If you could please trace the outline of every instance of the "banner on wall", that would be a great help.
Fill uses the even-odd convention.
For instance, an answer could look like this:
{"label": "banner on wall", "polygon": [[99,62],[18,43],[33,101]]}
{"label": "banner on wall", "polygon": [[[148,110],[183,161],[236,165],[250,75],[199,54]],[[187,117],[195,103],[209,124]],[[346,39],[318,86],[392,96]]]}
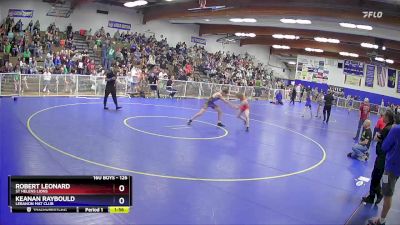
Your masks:
{"label": "banner on wall", "polygon": [[120,22],[113,21],[109,21],[108,23],[108,27],[111,28],[113,28],[123,30],[131,30],[131,24],[124,23]]}
{"label": "banner on wall", "polygon": [[397,93],[400,93],[400,70],[398,71],[397,80]]}
{"label": "banner on wall", "polygon": [[329,71],[325,65],[325,60],[326,59],[322,58],[303,56],[298,56],[298,61],[296,69],[296,79],[301,80],[319,83],[327,83],[329,75]]}
{"label": "banner on wall", "polygon": [[361,86],[361,78],[363,78],[359,76],[347,75],[346,74],[345,80],[345,84],[356,86]]}
{"label": "banner on wall", "polygon": [[362,76],[364,75],[364,63],[356,61],[348,60],[344,60],[344,66],[343,70],[345,75],[349,75]]}
{"label": "banner on wall", "polygon": [[375,66],[373,65],[367,65],[366,68],[365,85],[367,87],[373,87],[374,81],[375,70]]}
{"label": "banner on wall", "polygon": [[11,17],[29,18],[32,18],[33,16],[33,12],[35,11],[31,10],[15,9],[9,9],[8,16]]}
{"label": "banner on wall", "polygon": [[193,36],[191,38],[191,42],[194,43],[204,45],[206,45],[206,39]]}
{"label": "banner on wall", "polygon": [[391,88],[395,88],[396,76],[396,70],[392,69],[388,69],[388,87]]}
{"label": "banner on wall", "polygon": [[385,87],[386,81],[386,68],[385,68],[381,66],[377,66],[377,80],[378,86],[383,87]]}

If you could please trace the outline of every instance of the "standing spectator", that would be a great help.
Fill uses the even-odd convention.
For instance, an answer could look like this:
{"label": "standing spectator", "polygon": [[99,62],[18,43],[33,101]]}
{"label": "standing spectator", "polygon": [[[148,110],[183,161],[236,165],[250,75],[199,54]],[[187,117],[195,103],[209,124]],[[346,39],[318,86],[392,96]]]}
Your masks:
{"label": "standing spectator", "polygon": [[292,103],[294,105],[295,104],[295,100],[297,95],[297,91],[295,90],[298,88],[294,87],[293,88],[291,92],[291,100],[289,104]]}
{"label": "standing spectator", "polygon": [[[375,139],[377,141],[376,148],[376,154],[377,156],[374,163],[374,167],[371,176],[371,181],[369,193],[368,197],[363,197],[361,201],[371,204],[375,202],[375,204],[379,204],[382,199],[381,188],[381,179],[384,172],[385,164],[385,160],[386,154],[382,149],[382,145],[391,129],[394,122],[394,116],[393,111],[389,110],[384,113],[383,120],[386,125],[385,126],[380,133],[378,133]],[[374,200],[376,196],[376,201]]]}
{"label": "standing spectator", "polygon": [[32,33],[33,21],[31,20],[28,25],[29,32]]}
{"label": "standing spectator", "polygon": [[324,121],[327,125],[328,123],[330,118],[332,103],[333,105],[334,98],[331,91],[329,89],[328,92],[324,97],[325,103],[323,110],[323,114],[324,118],[323,123]]}
{"label": "standing spectator", "polygon": [[301,88],[299,101],[300,101],[301,104],[304,94],[305,88],[303,85]]}
{"label": "standing spectator", "polygon": [[366,119],[368,119],[370,114],[370,108],[369,99],[367,98],[365,98],[363,104],[362,102],[359,109],[360,111],[360,118],[359,120],[357,132],[355,137],[353,138],[355,141],[358,140],[359,135],[360,133],[361,127]]}
{"label": "standing spectator", "polygon": [[322,112],[324,104],[324,96],[322,92],[317,94],[318,95],[317,98],[317,102],[318,106],[316,115],[315,117],[321,118],[322,116]]}
{"label": "standing spectator", "polygon": [[158,80],[159,80],[157,75],[156,74],[156,70],[157,69],[153,68],[152,72],[151,72],[149,77],[148,78],[150,89],[157,94],[157,97],[160,98],[160,94],[158,88]]}
{"label": "standing spectator", "polygon": [[174,76],[169,76],[168,79],[166,87],[166,89],[169,93],[169,95],[172,99],[173,98],[177,91],[177,90],[174,89],[172,85],[173,85]]}
{"label": "standing spectator", "polygon": [[384,113],[382,112],[380,112],[379,115],[380,116],[375,126],[373,133],[373,137],[375,138],[376,133],[380,133],[386,125],[384,121],[384,117],[383,119]]}
{"label": "standing spectator", "polygon": [[47,90],[47,93],[51,93],[50,92],[49,88],[51,79],[51,73],[49,68],[46,68],[44,74],[43,72],[44,87],[43,92],[46,92]]}
{"label": "standing spectator", "polygon": [[111,69],[111,65],[113,64],[115,57],[115,51],[112,45],[110,45],[107,51],[107,64],[106,69]]}
{"label": "standing spectator", "polygon": [[385,165],[385,169],[384,174],[382,178],[382,193],[384,197],[383,207],[381,213],[380,218],[368,220],[369,224],[377,225],[381,225],[385,224],[387,215],[391,207],[392,201],[392,197],[394,193],[395,185],[400,175],[400,126],[397,125],[392,128],[388,134],[382,145],[382,149],[386,154]]}

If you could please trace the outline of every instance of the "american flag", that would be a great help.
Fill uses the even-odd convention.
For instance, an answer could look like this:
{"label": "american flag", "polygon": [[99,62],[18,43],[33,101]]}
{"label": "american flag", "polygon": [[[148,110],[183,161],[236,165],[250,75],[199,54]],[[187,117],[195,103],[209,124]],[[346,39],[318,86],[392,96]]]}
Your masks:
{"label": "american flag", "polygon": [[386,82],[387,78],[387,75],[386,68],[380,67],[382,66],[377,66],[377,78],[378,86],[383,87],[385,87]]}

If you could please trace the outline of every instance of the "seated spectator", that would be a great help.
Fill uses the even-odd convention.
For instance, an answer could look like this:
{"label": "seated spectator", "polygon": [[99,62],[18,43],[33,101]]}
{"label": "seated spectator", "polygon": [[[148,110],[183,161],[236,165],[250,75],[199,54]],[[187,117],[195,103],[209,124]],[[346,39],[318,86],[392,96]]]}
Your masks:
{"label": "seated spectator", "polygon": [[347,154],[349,155],[346,156],[363,161],[367,161],[369,157],[369,152],[368,152],[372,139],[372,132],[370,128],[371,121],[368,119],[364,121],[363,126],[363,130],[360,139],[359,143],[355,144],[352,148],[353,152]]}

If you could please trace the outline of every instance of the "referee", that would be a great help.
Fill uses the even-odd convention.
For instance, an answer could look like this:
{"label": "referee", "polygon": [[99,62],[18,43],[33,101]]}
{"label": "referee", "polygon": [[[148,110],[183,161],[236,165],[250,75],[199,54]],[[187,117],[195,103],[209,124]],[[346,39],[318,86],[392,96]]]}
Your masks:
{"label": "referee", "polygon": [[332,105],[333,105],[334,98],[331,91],[329,89],[328,92],[324,97],[325,103],[323,110],[323,114],[324,118],[323,123],[324,121],[327,125],[328,123],[330,118]]}
{"label": "referee", "polygon": [[108,109],[107,105],[107,101],[109,94],[111,94],[117,111],[123,107],[119,107],[118,104],[116,94],[116,78],[117,80],[116,71],[117,73],[115,66],[114,68],[110,68],[108,71],[105,79],[107,83],[106,86],[105,90],[104,103],[104,109],[106,110]]}

